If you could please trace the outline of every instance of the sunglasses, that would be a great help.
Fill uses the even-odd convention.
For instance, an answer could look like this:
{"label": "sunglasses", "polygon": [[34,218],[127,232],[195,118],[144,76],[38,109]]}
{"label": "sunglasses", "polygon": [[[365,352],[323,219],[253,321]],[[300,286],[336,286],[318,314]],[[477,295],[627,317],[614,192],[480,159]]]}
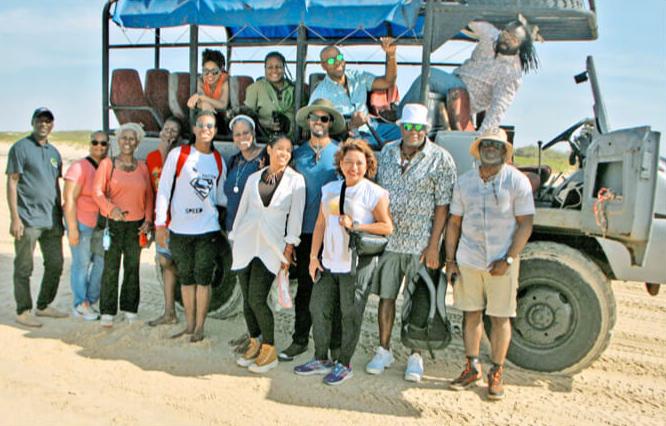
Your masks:
{"label": "sunglasses", "polygon": [[500,150],[504,145],[504,143],[499,141],[494,140],[490,140],[484,139],[485,140],[481,140],[479,146],[484,148],[488,147],[492,147],[498,150]]}
{"label": "sunglasses", "polygon": [[414,130],[418,132],[425,129],[425,125],[421,124],[408,123],[404,123],[403,126],[404,129],[409,132],[410,131]]}
{"label": "sunglasses", "polygon": [[321,116],[313,113],[308,114],[308,120],[314,122],[315,122],[319,121],[325,124],[331,121],[331,117],[328,115]]}
{"label": "sunglasses", "polygon": [[202,129],[206,128],[207,129],[211,130],[215,128],[215,124],[211,123],[206,123],[206,124],[199,122],[198,121],[195,125],[197,128]]}
{"label": "sunglasses", "polygon": [[221,71],[220,70],[219,68],[212,69],[208,69],[204,68],[203,71],[203,75],[211,75],[215,76],[219,75]]}
{"label": "sunglasses", "polygon": [[109,144],[108,143],[107,141],[103,141],[91,140],[91,144],[94,146],[100,145],[104,147],[105,147]]}
{"label": "sunglasses", "polygon": [[340,62],[344,61],[344,56],[341,54],[336,55],[338,56],[328,58],[326,61],[326,63],[330,65],[333,65],[337,62],[335,61]]}

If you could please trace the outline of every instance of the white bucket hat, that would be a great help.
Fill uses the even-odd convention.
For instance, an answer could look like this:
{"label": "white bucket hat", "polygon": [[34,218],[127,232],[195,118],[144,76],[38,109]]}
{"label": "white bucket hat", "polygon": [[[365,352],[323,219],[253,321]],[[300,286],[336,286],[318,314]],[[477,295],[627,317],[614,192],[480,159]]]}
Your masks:
{"label": "white bucket hat", "polygon": [[404,123],[421,124],[426,126],[430,125],[428,118],[428,111],[427,107],[421,104],[415,103],[408,103],[403,107],[402,114],[401,118],[395,124],[401,125]]}

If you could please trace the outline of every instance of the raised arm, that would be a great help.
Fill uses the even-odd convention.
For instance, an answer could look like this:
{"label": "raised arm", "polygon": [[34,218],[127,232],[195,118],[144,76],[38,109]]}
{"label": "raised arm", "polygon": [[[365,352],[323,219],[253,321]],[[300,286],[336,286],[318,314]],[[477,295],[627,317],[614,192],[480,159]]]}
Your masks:
{"label": "raised arm", "polygon": [[380,77],[375,78],[372,84],[372,90],[385,90],[394,86],[397,79],[397,69],[396,52],[397,46],[393,42],[393,38],[389,37],[381,37],[381,46],[383,51],[386,52],[386,64],[385,75]]}

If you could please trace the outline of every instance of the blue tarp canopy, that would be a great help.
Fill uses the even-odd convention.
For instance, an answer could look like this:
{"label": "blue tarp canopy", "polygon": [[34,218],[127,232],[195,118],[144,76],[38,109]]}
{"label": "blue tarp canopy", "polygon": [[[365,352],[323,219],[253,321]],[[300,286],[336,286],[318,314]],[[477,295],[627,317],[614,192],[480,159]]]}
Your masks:
{"label": "blue tarp canopy", "polygon": [[192,25],[224,26],[228,28],[235,39],[268,37],[269,39],[296,38],[295,29],[302,23],[311,30],[309,36],[314,38],[318,35],[329,38],[343,37],[355,29],[362,28],[375,36],[387,35],[389,31],[393,34],[400,34],[409,29],[422,30],[423,19],[417,19],[422,0],[215,0],[118,0],[113,15],[113,21],[120,26],[128,28],[156,28]]}

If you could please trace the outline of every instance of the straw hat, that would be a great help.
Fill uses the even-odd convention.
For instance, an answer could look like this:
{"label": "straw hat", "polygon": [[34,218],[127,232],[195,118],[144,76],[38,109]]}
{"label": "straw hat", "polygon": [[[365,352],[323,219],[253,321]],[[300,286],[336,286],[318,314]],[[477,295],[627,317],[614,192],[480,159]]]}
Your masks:
{"label": "straw hat", "polygon": [[323,111],[329,114],[333,120],[331,125],[330,132],[333,135],[341,133],[345,130],[346,126],[345,120],[343,116],[328,99],[321,98],[314,100],[312,104],[301,108],[297,111],[295,119],[297,124],[301,127],[305,128],[309,128],[307,123],[309,114],[315,111]]}
{"label": "straw hat", "polygon": [[415,103],[409,103],[404,106],[402,111],[401,118],[395,124],[401,125],[404,123],[420,124],[428,126],[430,125],[428,118],[428,111],[427,107],[421,104]]}
{"label": "straw hat", "polygon": [[475,139],[470,147],[470,153],[474,158],[478,159],[480,158],[479,149],[479,145],[482,140],[491,140],[498,141],[504,143],[506,149],[506,153],[505,160],[511,159],[513,154],[513,148],[512,144],[508,142],[508,138],[506,132],[500,128],[496,128],[487,130],[476,139]]}

